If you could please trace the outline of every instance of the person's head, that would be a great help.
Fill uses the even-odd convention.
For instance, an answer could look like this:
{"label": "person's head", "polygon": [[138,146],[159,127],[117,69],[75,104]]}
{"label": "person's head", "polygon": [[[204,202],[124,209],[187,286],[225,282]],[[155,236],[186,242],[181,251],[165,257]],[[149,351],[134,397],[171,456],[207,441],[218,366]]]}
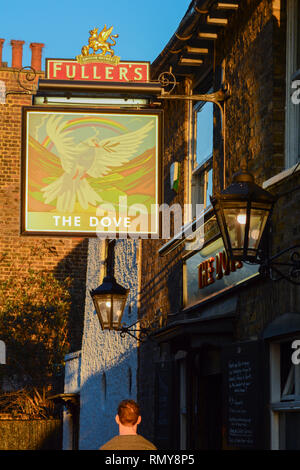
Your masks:
{"label": "person's head", "polygon": [[127,400],[121,401],[118,407],[116,418],[116,421],[119,426],[119,434],[136,434],[137,430],[137,426],[140,424],[141,420],[140,409],[137,403],[133,400]]}

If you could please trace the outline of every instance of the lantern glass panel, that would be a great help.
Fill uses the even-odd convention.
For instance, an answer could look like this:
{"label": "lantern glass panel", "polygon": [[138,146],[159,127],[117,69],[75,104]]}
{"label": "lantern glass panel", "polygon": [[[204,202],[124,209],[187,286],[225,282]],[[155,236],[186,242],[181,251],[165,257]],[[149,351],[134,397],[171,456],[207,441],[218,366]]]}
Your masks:
{"label": "lantern glass panel", "polygon": [[126,299],[124,296],[119,296],[115,295],[113,296],[113,300],[112,319],[113,327],[118,327],[120,323],[122,315],[124,308],[124,306]]}
{"label": "lantern glass panel", "polygon": [[250,214],[249,235],[249,240],[248,245],[249,249],[257,250],[268,218],[269,212],[264,209],[255,208],[251,210]]}
{"label": "lantern glass panel", "polygon": [[236,208],[224,208],[224,215],[232,250],[237,249],[243,249],[244,245],[245,231],[247,215],[246,206],[242,207]]}
{"label": "lantern glass panel", "polygon": [[97,307],[98,305],[98,316],[100,313],[104,329],[105,328],[108,328],[110,325],[110,321],[112,306],[112,300],[111,295],[101,295],[101,297],[96,296]]}

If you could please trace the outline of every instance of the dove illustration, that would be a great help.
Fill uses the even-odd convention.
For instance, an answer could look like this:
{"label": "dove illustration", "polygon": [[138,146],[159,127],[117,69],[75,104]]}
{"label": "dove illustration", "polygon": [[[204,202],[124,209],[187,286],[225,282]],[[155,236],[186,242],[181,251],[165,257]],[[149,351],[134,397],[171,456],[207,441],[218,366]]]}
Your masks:
{"label": "dove illustration", "polygon": [[89,204],[94,205],[103,199],[95,192],[86,179],[87,176],[94,178],[102,177],[111,171],[113,167],[117,167],[134,157],[139,147],[155,124],[151,121],[139,129],[117,136],[106,138],[99,140],[97,134],[77,144],[72,135],[72,131],[65,129],[65,121],[63,121],[63,116],[53,114],[47,121],[46,128],[49,137],[55,145],[56,153],[60,160],[64,173],[52,183],[41,189],[46,204],[50,203],[56,199],[56,207],[58,211],[65,212],[73,212],[76,200],[77,200],[83,209],[87,209]]}

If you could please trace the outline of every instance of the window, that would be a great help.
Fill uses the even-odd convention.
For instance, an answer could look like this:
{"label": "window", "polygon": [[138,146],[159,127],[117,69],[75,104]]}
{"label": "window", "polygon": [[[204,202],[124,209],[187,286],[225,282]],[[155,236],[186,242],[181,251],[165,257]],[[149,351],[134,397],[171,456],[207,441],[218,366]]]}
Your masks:
{"label": "window", "polygon": [[293,102],[292,97],[293,90],[292,85],[296,73],[300,68],[300,0],[287,0],[287,30],[286,53],[286,102],[285,145],[285,164],[287,169],[296,164],[297,164],[300,158],[300,104]]}
{"label": "window", "polygon": [[212,156],[213,148],[213,103],[209,102],[198,104],[195,108],[195,112],[196,128],[195,135],[196,139],[195,150],[195,155],[196,165],[201,165],[208,159]]}
{"label": "window", "polygon": [[294,350],[292,346],[294,340],[271,344],[270,352],[271,368],[271,448],[275,450],[300,450],[300,364],[293,364],[292,355]]}
{"label": "window", "polygon": [[210,205],[210,195],[212,195],[213,183],[213,171],[212,167],[213,145],[213,103],[209,102],[201,102],[194,107],[193,118],[193,148],[192,177],[192,217],[196,217],[196,204],[203,204],[204,209]]}

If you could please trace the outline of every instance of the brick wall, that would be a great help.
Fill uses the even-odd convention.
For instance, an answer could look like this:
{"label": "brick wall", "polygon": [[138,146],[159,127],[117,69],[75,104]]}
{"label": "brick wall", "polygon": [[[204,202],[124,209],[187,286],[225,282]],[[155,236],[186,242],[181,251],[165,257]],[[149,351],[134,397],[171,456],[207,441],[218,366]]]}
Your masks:
{"label": "brick wall", "polygon": [[[50,238],[27,236],[20,236],[20,200],[21,158],[22,106],[32,105],[32,94],[22,94],[24,90],[19,84],[17,78],[19,71],[15,68],[1,66],[0,71],[0,80],[5,82],[6,92],[17,91],[21,94],[8,94],[5,104],[0,104],[0,240],[0,279],[4,279],[13,272],[30,264],[32,268],[49,270],[54,272],[58,279],[63,279],[70,275],[73,281],[72,288],[72,315],[70,319],[70,334],[71,350],[80,350],[83,319],[87,251],[88,247],[86,239],[74,238]],[[43,77],[43,72],[38,72],[34,81],[26,82],[26,73],[21,73],[21,81],[26,87],[34,89],[39,77]]]}

